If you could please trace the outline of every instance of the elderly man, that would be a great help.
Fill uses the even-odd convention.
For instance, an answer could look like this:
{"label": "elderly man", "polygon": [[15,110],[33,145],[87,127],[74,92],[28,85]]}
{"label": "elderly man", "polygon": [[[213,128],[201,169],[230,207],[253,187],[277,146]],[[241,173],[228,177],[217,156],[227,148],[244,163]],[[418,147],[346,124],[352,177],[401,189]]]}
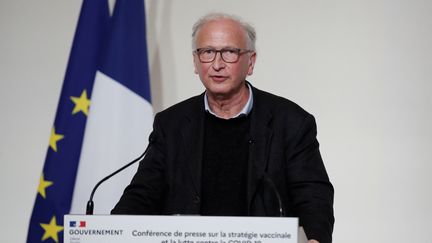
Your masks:
{"label": "elderly man", "polygon": [[193,58],[195,69],[205,88],[205,92],[173,106],[155,115],[154,129],[150,137],[150,147],[147,155],[140,163],[139,169],[118,203],[112,211],[113,214],[190,214],[236,216],[272,216],[279,215],[299,217],[310,243],[315,242],[327,243],[331,242],[334,219],[333,214],[333,188],[329,180],[319,152],[319,146],[316,136],[316,125],[313,116],[291,101],[259,90],[246,81],[247,75],[252,75],[256,59],[255,44],[256,34],[252,27],[235,17],[223,14],[209,14],[200,19],[193,27]]}

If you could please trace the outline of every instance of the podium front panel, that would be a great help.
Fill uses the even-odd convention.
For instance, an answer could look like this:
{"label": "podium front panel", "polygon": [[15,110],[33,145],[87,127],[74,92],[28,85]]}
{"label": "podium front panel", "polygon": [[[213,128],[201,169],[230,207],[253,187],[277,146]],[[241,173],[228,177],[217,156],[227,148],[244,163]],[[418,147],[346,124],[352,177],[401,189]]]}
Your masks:
{"label": "podium front panel", "polygon": [[128,242],[133,243],[137,242],[162,243],[298,243],[298,218],[262,217],[219,217],[197,216],[158,216],[102,215],[65,215],[64,222],[64,243],[101,243]]}

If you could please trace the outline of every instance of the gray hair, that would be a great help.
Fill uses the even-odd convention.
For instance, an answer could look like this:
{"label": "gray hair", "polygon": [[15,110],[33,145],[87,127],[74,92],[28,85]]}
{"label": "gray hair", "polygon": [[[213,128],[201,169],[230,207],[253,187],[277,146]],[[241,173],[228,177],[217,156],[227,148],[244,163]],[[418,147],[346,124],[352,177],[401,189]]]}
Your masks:
{"label": "gray hair", "polygon": [[238,23],[244,30],[247,34],[247,45],[249,50],[251,50],[255,51],[256,35],[256,33],[254,27],[250,25],[250,24],[243,21],[238,17],[236,16],[223,13],[210,13],[202,17],[193,25],[192,32],[192,49],[195,50],[196,48],[197,34],[203,25],[209,22],[216,20],[220,20],[225,19],[234,21]]}

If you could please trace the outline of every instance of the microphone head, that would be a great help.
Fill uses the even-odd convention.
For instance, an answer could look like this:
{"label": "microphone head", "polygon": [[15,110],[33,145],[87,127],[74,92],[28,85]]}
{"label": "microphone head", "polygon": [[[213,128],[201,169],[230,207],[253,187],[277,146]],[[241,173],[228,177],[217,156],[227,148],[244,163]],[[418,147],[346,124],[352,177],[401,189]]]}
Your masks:
{"label": "microphone head", "polygon": [[91,200],[90,199],[87,203],[86,210],[86,215],[93,215],[94,205],[93,201]]}

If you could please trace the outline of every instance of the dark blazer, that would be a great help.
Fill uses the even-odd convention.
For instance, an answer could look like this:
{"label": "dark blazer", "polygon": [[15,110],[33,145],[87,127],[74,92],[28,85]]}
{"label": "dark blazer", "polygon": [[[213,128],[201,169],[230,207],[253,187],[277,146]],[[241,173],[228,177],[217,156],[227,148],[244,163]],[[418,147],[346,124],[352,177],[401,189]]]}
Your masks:
{"label": "dark blazer", "polygon": [[[250,114],[251,121],[249,147],[248,177],[247,192],[249,215],[266,216],[278,214],[279,203],[275,191],[278,191],[287,216],[298,216],[302,224],[309,239],[316,239],[323,243],[331,242],[334,219],[333,214],[333,189],[328,177],[320,155],[318,142],[316,138],[316,126],[314,117],[293,102],[257,89],[253,87],[253,107]],[[201,170],[203,154],[204,120],[205,115],[204,102],[204,93],[184,101],[156,114],[150,141],[151,145],[145,158],[141,161],[137,172],[118,203],[112,211],[113,214],[200,214]]]}

